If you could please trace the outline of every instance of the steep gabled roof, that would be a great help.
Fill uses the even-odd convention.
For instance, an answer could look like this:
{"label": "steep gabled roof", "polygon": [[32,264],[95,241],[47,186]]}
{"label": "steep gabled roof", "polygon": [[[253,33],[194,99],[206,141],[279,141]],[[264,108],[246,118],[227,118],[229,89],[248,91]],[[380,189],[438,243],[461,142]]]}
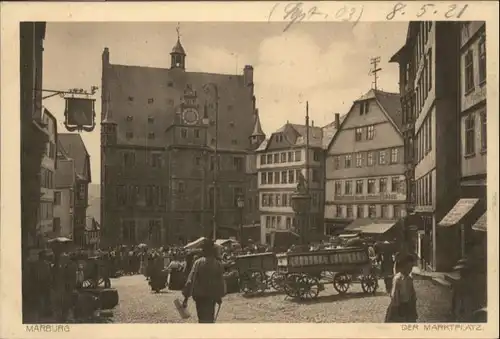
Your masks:
{"label": "steep gabled roof", "polygon": [[401,133],[402,123],[402,111],[401,107],[400,94],[394,93],[385,92],[377,90],[375,92],[375,96],[380,105],[385,113],[392,119],[392,121],[396,126],[399,132]]}
{"label": "steep gabled roof", "polygon": [[[322,147],[322,142],[323,132],[320,127],[315,127],[309,126],[309,145],[312,147]],[[304,125],[295,124],[291,124],[291,127],[297,131],[298,136],[295,142],[295,146],[299,146],[306,145],[307,140],[307,127]]]}
{"label": "steep gabled roof", "polygon": [[[290,132],[292,133],[285,133],[286,140],[291,147],[296,147],[305,146],[307,142],[307,128],[305,125],[288,123],[287,123],[271,134],[271,136],[267,139],[262,142],[256,151],[259,152],[264,151],[268,148],[270,140],[272,140],[273,136],[279,133]],[[317,127],[309,126],[309,147],[323,147],[323,128]]]}
{"label": "steep gabled roof", "polygon": [[65,154],[74,161],[75,171],[76,175],[81,179],[91,181],[90,161],[90,157],[82,138],[79,134],[67,133],[62,133],[58,135],[59,139],[59,144]]}
{"label": "steep gabled roof", "polygon": [[[361,96],[361,97],[354,101],[346,115],[344,115],[344,119],[341,121],[339,131],[343,126],[346,121],[347,121],[347,117],[353,112],[353,108],[358,102],[371,99],[375,99],[384,114],[397,131],[397,132],[401,134],[402,121],[402,117],[400,97],[399,93],[393,93],[381,91],[380,90],[370,89],[367,93]],[[333,137],[328,145],[327,150],[334,142],[338,133],[336,133]]]}

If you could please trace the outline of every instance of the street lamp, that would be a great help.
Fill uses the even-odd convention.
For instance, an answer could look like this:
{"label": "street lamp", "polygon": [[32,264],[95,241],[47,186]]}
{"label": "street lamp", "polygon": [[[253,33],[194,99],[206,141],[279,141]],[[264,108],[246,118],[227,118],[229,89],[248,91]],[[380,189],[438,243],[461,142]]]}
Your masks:
{"label": "street lamp", "polygon": [[217,189],[218,169],[219,165],[218,152],[218,123],[219,99],[218,86],[214,83],[210,83],[203,85],[203,89],[206,93],[210,93],[210,87],[212,87],[214,92],[215,106],[215,141],[214,158],[215,158],[213,182],[213,198],[214,202],[213,207],[213,240],[217,239]]}
{"label": "street lamp", "polygon": [[242,195],[239,195],[237,199],[237,206],[239,210],[240,214],[239,236],[239,238],[240,245],[242,245],[243,240],[243,236],[242,232],[243,228],[243,221],[244,203],[244,199]]}

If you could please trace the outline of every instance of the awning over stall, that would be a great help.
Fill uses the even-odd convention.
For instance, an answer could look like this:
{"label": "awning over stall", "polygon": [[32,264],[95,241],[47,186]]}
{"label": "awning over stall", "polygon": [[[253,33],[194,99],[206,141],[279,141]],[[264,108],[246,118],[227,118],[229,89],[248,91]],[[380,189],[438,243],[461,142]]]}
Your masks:
{"label": "awning over stall", "polygon": [[376,221],[368,219],[361,220],[356,220],[348,226],[347,226],[345,230],[355,232],[359,232],[363,234],[383,234],[387,232],[394,227],[397,223],[397,221]]}
{"label": "awning over stall", "polygon": [[366,234],[383,234],[390,230],[397,223],[386,223],[382,224],[378,223],[374,223],[363,227],[361,227],[361,233]]}
{"label": "awning over stall", "polygon": [[440,226],[447,227],[452,226],[457,224],[472,210],[474,206],[478,203],[479,199],[460,199],[455,205],[438,224]]}
{"label": "awning over stall", "polygon": [[472,229],[477,230],[475,231],[487,232],[487,213],[485,212],[476,222],[472,227]]}

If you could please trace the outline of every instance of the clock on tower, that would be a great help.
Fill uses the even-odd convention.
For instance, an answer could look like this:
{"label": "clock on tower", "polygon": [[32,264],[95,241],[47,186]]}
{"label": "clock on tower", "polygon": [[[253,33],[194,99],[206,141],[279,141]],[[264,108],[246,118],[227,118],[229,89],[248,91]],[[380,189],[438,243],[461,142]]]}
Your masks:
{"label": "clock on tower", "polygon": [[182,119],[184,124],[189,125],[194,125],[198,123],[199,118],[199,114],[196,108],[185,108],[182,112]]}

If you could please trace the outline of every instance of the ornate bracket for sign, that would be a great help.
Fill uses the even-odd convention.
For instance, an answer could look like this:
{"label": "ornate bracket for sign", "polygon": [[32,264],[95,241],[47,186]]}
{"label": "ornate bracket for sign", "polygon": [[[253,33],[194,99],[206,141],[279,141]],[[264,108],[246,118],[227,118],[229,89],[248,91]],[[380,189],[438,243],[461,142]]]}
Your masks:
{"label": "ornate bracket for sign", "polygon": [[[64,125],[69,132],[77,131],[81,132],[82,131],[90,132],[94,130],[96,125],[95,122],[96,113],[95,112],[95,99],[88,98],[91,96],[96,94],[98,87],[96,86],[91,86],[90,91],[79,88],[70,89],[66,91],[52,90],[41,89],[40,92],[48,92],[53,93],[44,97],[41,99],[47,99],[54,96],[58,95],[66,100],[65,117]],[[68,102],[73,99],[78,100],[87,100],[92,101],[91,108],[91,116],[92,122],[89,124],[68,124],[70,114]],[[84,96],[83,98],[79,98],[80,96]]]}
{"label": "ornate bracket for sign", "polygon": [[90,92],[83,89],[79,88],[70,89],[66,91],[56,90],[52,90],[42,89],[38,91],[42,92],[46,92],[53,93],[42,98],[42,100],[47,99],[54,96],[59,95],[63,98],[67,95],[75,95],[75,94],[88,96],[93,95],[97,92],[98,88],[97,86],[91,86]]}

